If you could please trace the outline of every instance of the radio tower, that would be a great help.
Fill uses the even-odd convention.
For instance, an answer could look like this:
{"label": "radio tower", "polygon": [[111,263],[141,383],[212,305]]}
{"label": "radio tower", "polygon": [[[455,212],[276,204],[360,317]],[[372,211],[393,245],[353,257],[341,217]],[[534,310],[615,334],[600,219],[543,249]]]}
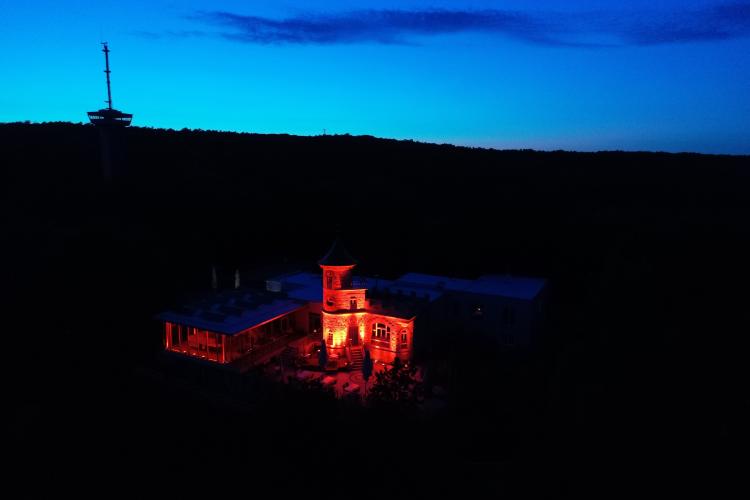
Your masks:
{"label": "radio tower", "polygon": [[120,111],[112,107],[112,102],[109,60],[109,50],[107,42],[102,43],[105,59],[105,69],[107,89],[107,107],[96,111],[87,112],[90,122],[99,130],[104,178],[109,181],[117,173],[116,165],[122,158],[124,150],[117,145],[121,140],[119,130],[130,125],[134,115]]}
{"label": "radio tower", "polygon": [[108,107],[95,111],[88,112],[88,116],[92,124],[99,126],[111,126],[124,127],[129,126],[132,120],[132,114],[124,113],[113,108],[112,103],[109,60],[109,50],[107,42],[103,42],[103,51],[105,55],[105,69],[107,89],[107,95],[108,99],[104,101],[108,104]]}

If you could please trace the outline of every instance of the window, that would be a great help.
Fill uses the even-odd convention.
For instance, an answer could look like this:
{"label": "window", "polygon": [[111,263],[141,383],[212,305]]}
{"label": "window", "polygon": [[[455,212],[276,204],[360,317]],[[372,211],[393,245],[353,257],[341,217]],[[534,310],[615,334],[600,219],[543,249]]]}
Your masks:
{"label": "window", "polygon": [[326,288],[331,289],[333,288],[333,275],[330,271],[326,273]]}
{"label": "window", "polygon": [[372,336],[374,339],[388,341],[390,340],[390,327],[384,324],[380,323],[374,323],[372,326]]}
{"label": "window", "polygon": [[329,295],[326,299],[326,305],[329,307],[333,307],[334,305],[333,296],[331,296]]}
{"label": "window", "polygon": [[402,330],[401,333],[401,345],[402,347],[406,347],[408,344],[408,335],[406,331],[407,330]]}
{"label": "window", "polygon": [[356,310],[357,308],[357,302],[356,297],[351,297],[350,300],[350,309],[352,310]]}
{"label": "window", "polygon": [[473,317],[476,318],[480,318],[484,315],[484,310],[483,305],[479,304],[474,307],[473,312]]}

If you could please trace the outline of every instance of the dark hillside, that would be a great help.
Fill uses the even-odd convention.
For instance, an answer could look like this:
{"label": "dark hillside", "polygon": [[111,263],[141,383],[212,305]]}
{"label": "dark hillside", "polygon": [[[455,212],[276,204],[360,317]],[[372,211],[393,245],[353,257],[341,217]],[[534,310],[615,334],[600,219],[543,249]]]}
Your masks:
{"label": "dark hillside", "polygon": [[[238,267],[250,281],[255,270],[282,265],[314,266],[339,228],[367,274],[391,275],[412,271],[464,276],[504,272],[549,278],[551,305],[546,347],[499,393],[475,395],[467,384],[465,405],[479,412],[468,426],[461,411],[430,429],[445,437],[445,450],[430,455],[428,430],[413,431],[423,450],[419,458],[462,470],[477,482],[481,467],[500,467],[480,474],[488,482],[540,472],[553,479],[544,488],[584,489],[589,474],[606,479],[631,464],[625,456],[640,456],[633,481],[657,475],[664,481],[680,467],[696,467],[696,460],[719,460],[718,469],[741,428],[747,390],[740,381],[748,377],[742,346],[748,323],[747,291],[750,245],[750,157],[686,154],[499,151],[350,136],[307,137],[126,128],[127,173],[110,187],[100,180],[97,134],[91,125],[51,124],[0,124],[1,178],[7,323],[6,352],[19,381],[14,393],[25,450],[35,450],[44,439],[74,440],[97,449],[105,438],[125,456],[139,456],[161,436],[152,423],[194,403],[141,386],[132,375],[135,366],[150,366],[161,341],[151,316],[187,291],[208,288],[211,264],[217,264],[223,284]],[[185,457],[214,452],[238,457],[243,453],[214,443],[215,448],[181,450]],[[471,366],[473,381],[496,376],[493,364]],[[241,418],[212,408],[203,410],[208,423]],[[109,432],[124,421],[135,422],[115,438]],[[279,446],[269,434],[262,446]],[[665,460],[676,468],[659,472]],[[63,427],[78,437],[60,436]]]}

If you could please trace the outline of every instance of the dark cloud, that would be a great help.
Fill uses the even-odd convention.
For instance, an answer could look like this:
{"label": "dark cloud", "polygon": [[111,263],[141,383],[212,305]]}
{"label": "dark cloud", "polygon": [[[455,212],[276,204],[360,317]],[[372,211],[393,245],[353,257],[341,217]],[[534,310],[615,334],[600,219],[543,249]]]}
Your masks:
{"label": "dark cloud", "polygon": [[157,32],[141,30],[132,30],[129,34],[144,38],[155,39],[159,39],[167,37],[176,37],[180,38],[197,37],[202,37],[211,36],[212,34],[208,32],[199,30],[168,30],[164,32]]}
{"label": "dark cloud", "polygon": [[487,10],[466,11],[458,10],[363,10],[334,14],[314,14],[278,19],[225,12],[200,12],[190,17],[194,20],[219,28],[214,34],[232,40],[249,43],[272,44],[324,44],[369,43],[399,44],[412,43],[428,36],[458,33],[487,33],[503,35],[536,44],[562,46],[650,45],[727,39],[748,36],[750,32],[750,2],[728,4],[689,11],[655,11],[638,15],[631,13],[618,15],[604,12],[580,14],[526,13],[517,11]]}
{"label": "dark cloud", "polygon": [[362,10],[333,15],[311,15],[278,20],[254,16],[239,15],[227,12],[211,12],[198,14],[193,18],[207,23],[222,26],[231,30],[221,32],[222,36],[238,40],[256,43],[306,43],[321,44],[367,42],[390,43],[407,43],[412,36],[470,32],[498,32],[517,33],[520,37],[527,33],[542,32],[542,28],[534,25],[538,22],[522,13],[494,11],[456,11],[438,10],[416,11],[384,10]]}
{"label": "dark cloud", "polygon": [[643,19],[638,22],[631,22],[623,28],[622,37],[629,43],[641,45],[650,45],[670,43],[719,40],[736,38],[750,35],[750,3],[733,3],[692,11],[668,14],[647,19]]}

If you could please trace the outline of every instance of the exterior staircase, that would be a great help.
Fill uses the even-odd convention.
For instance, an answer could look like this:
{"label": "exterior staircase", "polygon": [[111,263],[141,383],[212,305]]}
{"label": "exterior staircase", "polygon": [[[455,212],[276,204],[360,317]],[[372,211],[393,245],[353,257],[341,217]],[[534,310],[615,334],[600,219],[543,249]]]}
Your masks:
{"label": "exterior staircase", "polygon": [[364,356],[363,355],[363,350],[362,346],[358,345],[359,346],[350,346],[351,369],[356,370],[361,370],[363,363]]}

